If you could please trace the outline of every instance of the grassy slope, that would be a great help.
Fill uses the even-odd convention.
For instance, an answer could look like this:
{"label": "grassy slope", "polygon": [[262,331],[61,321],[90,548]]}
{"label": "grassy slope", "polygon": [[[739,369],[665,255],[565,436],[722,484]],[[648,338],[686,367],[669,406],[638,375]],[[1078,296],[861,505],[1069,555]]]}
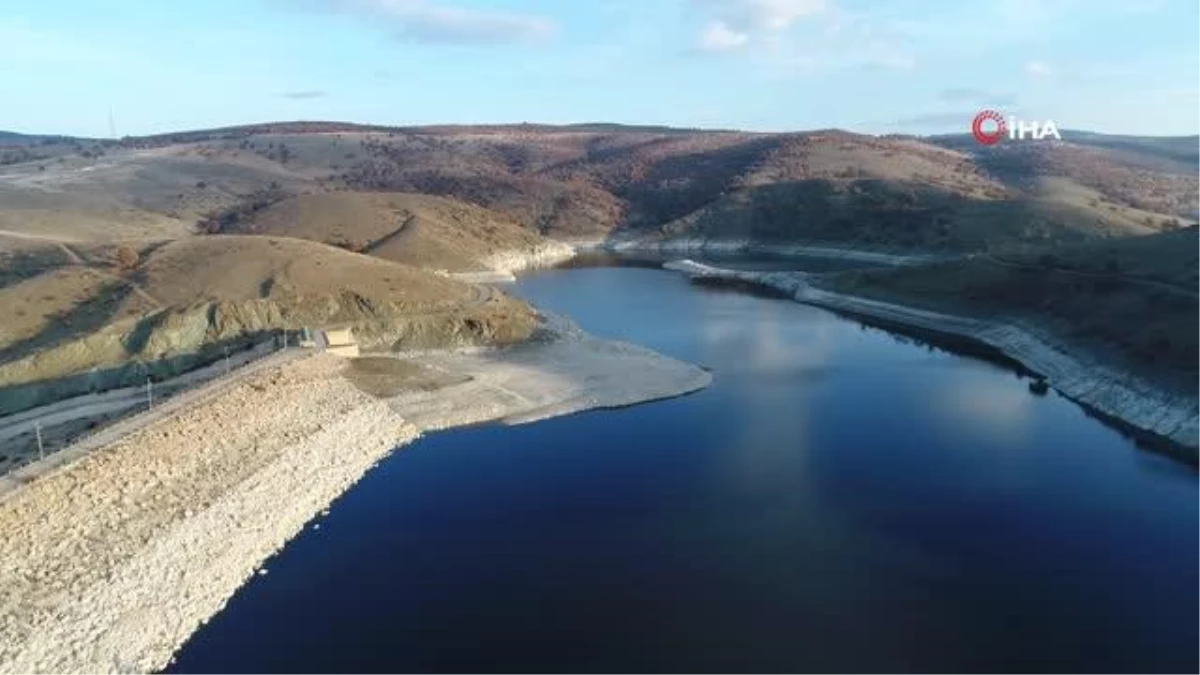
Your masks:
{"label": "grassy slope", "polygon": [[[108,144],[72,141],[30,147],[55,158],[0,166],[0,229],[52,231],[55,237],[97,239],[101,230],[86,223],[86,214],[106,214],[105,229],[127,222],[143,222],[128,235],[175,237],[197,221],[251,204],[264,207],[288,195],[343,191],[416,192],[446,196],[500,212],[530,229],[559,236],[600,236],[616,230],[732,237],[746,234],[746,222],[769,222],[762,235],[784,240],[824,239],[859,245],[969,249],[1026,242],[1055,242],[1158,231],[1173,218],[1186,218],[1196,211],[1196,165],[1179,145],[1111,136],[1055,145],[1023,144],[983,152],[945,139],[878,138],[836,131],[772,134],[589,125],[558,127],[530,125],[391,129],[307,122],[184,133]],[[866,222],[849,227],[820,222],[824,215]],[[996,221],[986,237],[971,227],[980,220]],[[53,224],[56,209],[78,215]]]}
{"label": "grassy slope", "polygon": [[[1028,242],[1045,243],[1160,231],[1170,220],[1195,210],[1195,168],[1146,160],[1154,169],[1134,165],[1128,157],[1069,145],[1016,148],[1002,155],[958,151],[911,139],[883,139],[835,131],[799,134],[764,134],[631,131],[613,134],[492,128],[435,135],[401,134],[364,139],[365,158],[336,177],[350,188],[415,190],[450,195],[503,211],[540,230],[557,234],[601,233],[617,229],[684,234],[701,224],[704,235],[718,237],[744,236],[746,222],[774,221],[765,234],[780,240],[804,240],[814,236],[805,224],[832,210],[842,217],[873,221],[876,245],[972,248]],[[822,227],[822,238],[862,244],[854,229]],[[990,235],[956,231],[984,219]],[[879,199],[880,183],[901,197]]]}
{"label": "grassy slope", "polygon": [[[165,376],[211,358],[223,346],[237,346],[282,330],[338,324],[352,324],[365,348],[420,348],[465,344],[503,344],[527,339],[535,328],[536,317],[528,305],[508,297],[401,264],[297,239],[266,237],[216,236],[180,240],[151,247],[137,266],[124,270],[107,265],[105,250],[86,251],[88,263],[67,262],[0,289],[0,314],[20,319],[0,336],[0,410],[87,391],[89,382],[67,376],[98,369],[107,387],[133,380],[143,362],[150,372]],[[52,391],[31,391],[18,385],[67,377]]]}
{"label": "grassy slope", "polygon": [[[848,133],[797,136],[773,148],[712,202],[659,228],[661,236],[694,236],[731,239],[752,238],[776,242],[816,241],[874,247],[974,251],[1152,233],[1164,227],[1169,218],[1105,196],[1059,170],[1065,162],[1013,162],[1002,172],[986,158],[904,139],[876,139]],[[1195,176],[1172,175],[1160,181],[1177,200],[1161,200],[1160,207],[1194,195]],[[1114,178],[1106,185],[1121,195],[1160,185],[1149,180],[1121,182]],[[1090,176],[1113,175],[1128,178],[1124,167],[1095,161]],[[1065,146],[1055,152],[1070,153]]]}
{"label": "grassy slope", "polygon": [[[454,298],[458,288],[395,265],[314,243],[246,238],[187,241],[192,232],[248,229],[330,242],[396,261],[468,269],[494,247],[528,240],[512,226],[561,236],[602,235],[617,231],[645,234],[826,242],[866,247],[992,252],[1013,264],[979,258],[936,268],[874,273],[841,282],[878,294],[896,293],[939,304],[960,302],[962,288],[979,307],[1020,314],[1041,313],[1139,363],[1180,361],[1195,334],[1175,318],[1196,310],[1168,291],[1163,299],[1125,277],[1107,281],[1047,268],[1028,246],[1060,246],[1061,266],[1089,267],[1116,255],[1118,268],[1140,276],[1187,277],[1189,262],[1158,254],[1117,253],[1091,245],[1108,237],[1156,232],[1196,211],[1196,161],[1184,142],[1083,136],[1061,145],[1023,145],[982,153],[974,146],[897,137],[877,138],[835,131],[771,134],[584,125],[559,127],[529,125],[393,129],[307,122],[187,133],[117,143],[64,139],[7,147],[0,172],[0,306],[25,315],[6,329],[3,345],[9,363],[34,349],[50,349],[157,311],[161,322],[187,325],[193,347],[250,331],[336,319],[374,323],[378,339],[394,343],[508,339],[525,330],[524,305],[504,304],[494,321],[487,312],[441,324],[429,319],[408,334],[381,328],[434,296]],[[138,339],[83,350],[61,363],[148,356],[147,348],[179,351],[182,345],[147,339],[144,324]],[[112,240],[178,240],[144,250],[140,266],[113,274]],[[1143,317],[1137,338],[1114,334],[1121,313]],[[415,191],[451,197],[459,201],[408,195],[362,195],[362,191]]]}
{"label": "grassy slope", "polygon": [[517,250],[530,251],[545,242],[543,238],[504,215],[451,199],[410,193],[347,193],[300,195],[280,202],[224,230],[230,232],[287,236],[321,242],[416,267],[454,271],[484,270],[484,260],[499,252]]}
{"label": "grassy slope", "polygon": [[1198,354],[1196,277],[1198,242],[1195,228],[1145,237],[1050,250],[1040,255],[996,259],[981,257],[906,268],[865,270],[835,274],[822,281],[837,291],[990,319],[1010,318],[1042,326],[1065,340],[1109,360],[1113,360],[1180,392],[1195,394]]}

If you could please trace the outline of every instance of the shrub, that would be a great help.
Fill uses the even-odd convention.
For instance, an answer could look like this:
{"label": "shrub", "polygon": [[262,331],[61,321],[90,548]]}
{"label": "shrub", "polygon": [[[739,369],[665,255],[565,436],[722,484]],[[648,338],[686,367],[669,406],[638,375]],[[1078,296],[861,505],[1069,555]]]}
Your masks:
{"label": "shrub", "polygon": [[127,245],[122,245],[117,249],[116,256],[117,265],[121,271],[129,271],[135,269],[138,265],[140,261],[140,254],[134,249]]}

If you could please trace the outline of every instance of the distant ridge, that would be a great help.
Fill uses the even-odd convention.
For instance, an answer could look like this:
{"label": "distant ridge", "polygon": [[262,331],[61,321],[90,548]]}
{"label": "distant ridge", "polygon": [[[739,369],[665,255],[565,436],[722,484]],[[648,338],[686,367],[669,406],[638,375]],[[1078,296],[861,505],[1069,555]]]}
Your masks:
{"label": "distant ridge", "polygon": [[[801,129],[778,131],[752,131],[728,127],[692,127],[646,124],[630,124],[598,121],[556,124],[532,122],[506,123],[468,123],[405,125],[370,124],[330,120],[294,120],[288,121],[263,122],[122,137],[121,142],[185,142],[268,134],[340,133],[416,133],[429,134],[475,132],[501,132],[524,131],[536,133],[570,132],[587,133],[633,133],[665,135],[707,133],[737,133],[751,135],[816,134],[838,133],[887,139],[914,139],[957,148],[976,144],[969,133],[915,134],[887,133],[874,134],[837,128]],[[1063,129],[1063,140],[1084,145],[1151,152],[1180,161],[1195,162],[1200,155],[1200,135],[1169,135],[1159,136],[1115,134],[1083,130]],[[98,142],[115,142],[109,139],[61,134],[24,133],[0,130],[0,144],[26,144],[49,140],[82,140]]]}
{"label": "distant ridge", "polygon": [[70,140],[75,137],[59,135],[26,134],[15,132],[0,130],[0,145],[25,145],[38,143],[44,141],[61,141]]}

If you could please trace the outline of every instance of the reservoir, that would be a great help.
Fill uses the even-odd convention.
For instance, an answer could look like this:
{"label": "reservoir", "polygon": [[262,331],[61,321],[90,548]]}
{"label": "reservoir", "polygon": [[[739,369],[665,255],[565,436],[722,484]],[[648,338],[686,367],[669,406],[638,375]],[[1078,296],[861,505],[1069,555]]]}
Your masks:
{"label": "reservoir", "polygon": [[1196,469],[1145,450],[1057,394],[1034,395],[1023,377],[1009,367],[947,352],[795,302],[693,285],[682,275],[646,267],[582,267],[541,272],[521,279],[514,291],[542,308],[566,315],[597,336],[628,340],[713,370],[713,386],[694,395],[622,409],[592,412],[520,426],[490,425],[431,434],[387,458],[284,549],[185,645],[172,669],[179,672],[475,671],[1188,671],[1198,670],[1198,514]]}

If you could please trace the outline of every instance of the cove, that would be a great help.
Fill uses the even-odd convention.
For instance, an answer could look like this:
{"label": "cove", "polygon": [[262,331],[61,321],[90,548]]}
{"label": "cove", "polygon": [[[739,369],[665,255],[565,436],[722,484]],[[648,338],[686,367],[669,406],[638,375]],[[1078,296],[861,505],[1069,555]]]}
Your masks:
{"label": "cove", "polygon": [[1197,671],[1198,517],[1196,469],[1144,450],[1057,395],[1035,396],[1018,373],[1001,365],[961,356],[793,302],[692,285],[680,275],[650,268],[603,267],[548,270],[523,278],[514,290],[540,307],[569,316],[597,336],[628,340],[712,369],[713,386],[686,397],[618,410],[597,411],[515,427],[493,425],[435,433],[390,456],[270,561],[178,655],[175,671],[422,671],[426,672],[663,671]]}

